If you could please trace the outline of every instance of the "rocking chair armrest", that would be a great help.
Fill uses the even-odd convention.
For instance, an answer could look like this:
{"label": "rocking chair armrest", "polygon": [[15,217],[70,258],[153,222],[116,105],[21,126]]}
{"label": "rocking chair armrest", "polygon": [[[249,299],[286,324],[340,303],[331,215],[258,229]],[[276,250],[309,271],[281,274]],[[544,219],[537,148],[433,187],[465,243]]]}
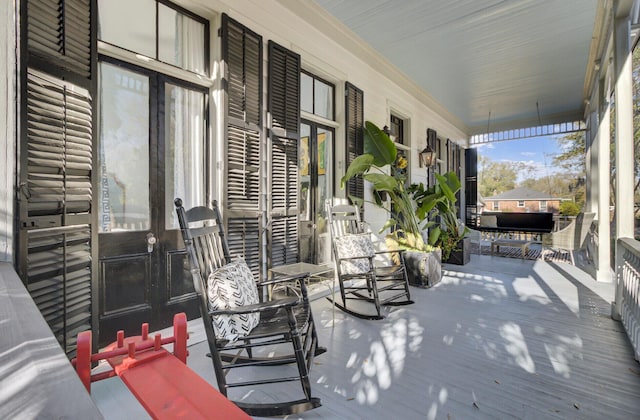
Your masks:
{"label": "rocking chair armrest", "polygon": [[374,257],[371,255],[362,255],[360,256],[355,256],[343,257],[339,257],[338,260],[339,262],[352,260],[363,259],[371,259]]}
{"label": "rocking chair armrest", "polygon": [[234,308],[213,310],[209,311],[209,316],[224,315],[236,315],[241,314],[261,312],[269,310],[284,308],[296,306],[300,303],[300,298],[296,296],[293,296],[266,302],[265,302]]}

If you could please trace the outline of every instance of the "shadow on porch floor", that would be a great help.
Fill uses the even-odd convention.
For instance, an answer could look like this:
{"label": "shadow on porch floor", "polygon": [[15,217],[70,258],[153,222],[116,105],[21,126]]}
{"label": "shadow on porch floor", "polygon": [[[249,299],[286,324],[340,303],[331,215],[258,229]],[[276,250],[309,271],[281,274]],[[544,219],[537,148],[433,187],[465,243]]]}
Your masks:
{"label": "shadow on porch floor", "polygon": [[[290,418],[313,419],[604,419],[638,418],[640,414],[640,369],[621,324],[610,319],[610,303],[613,297],[613,284],[597,283],[577,267],[563,263],[472,255],[471,262],[464,266],[445,265],[443,281],[431,289],[411,289],[414,305],[387,309],[387,317],[380,321],[364,321],[336,311],[333,323],[331,305],[323,298],[313,302],[321,342],[329,351],[317,358],[311,372],[314,394],[322,399],[323,407]],[[145,418],[146,414],[118,379],[114,378],[94,384],[93,398],[107,419]],[[215,381],[198,320],[190,323],[192,331],[189,366],[215,386]],[[295,397],[299,391],[298,384],[280,384],[261,391],[249,392],[243,397],[265,401]]]}

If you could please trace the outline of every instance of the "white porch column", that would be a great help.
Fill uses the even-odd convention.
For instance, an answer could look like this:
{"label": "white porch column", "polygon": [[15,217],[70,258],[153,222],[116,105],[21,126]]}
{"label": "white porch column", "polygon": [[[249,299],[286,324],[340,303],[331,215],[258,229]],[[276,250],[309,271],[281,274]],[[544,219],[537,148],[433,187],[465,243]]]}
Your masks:
{"label": "white porch column", "polygon": [[587,112],[586,117],[588,130],[585,133],[585,172],[586,176],[585,183],[585,212],[597,212],[597,200],[593,193],[593,189],[597,182],[597,169],[596,154],[594,150],[594,141],[597,131],[597,99],[593,98],[587,106]]}
{"label": "white porch column", "polygon": [[13,256],[13,216],[15,169],[15,156],[17,136],[16,131],[16,111],[17,107],[16,88],[16,39],[17,17],[15,0],[0,1],[0,167],[5,168],[0,180],[0,261],[12,262]]}
{"label": "white porch column", "polygon": [[615,135],[616,189],[615,205],[616,217],[616,238],[627,237],[633,238],[634,234],[634,157],[633,114],[632,52],[630,46],[630,21],[628,16],[615,19],[614,37],[615,49],[614,58],[616,79],[615,84],[616,127]]}
{"label": "white porch column", "polygon": [[609,201],[610,191],[610,117],[610,104],[608,92],[608,77],[599,78],[598,89],[598,102],[594,105],[598,111],[600,119],[592,148],[592,152],[595,156],[593,168],[597,177],[594,183],[594,199],[597,203],[597,207],[592,210],[597,210],[598,230],[598,236],[596,268],[596,281],[611,282],[611,259],[610,236]]}
{"label": "white porch column", "polygon": [[[632,52],[630,46],[630,18],[626,15],[614,19],[614,51],[616,119],[615,150],[616,179],[615,206],[616,216],[615,239],[626,237],[630,239],[634,237],[634,161],[633,110]],[[617,283],[615,300],[612,306],[612,317],[620,320],[620,304],[622,300],[621,273],[616,272],[616,279]]]}

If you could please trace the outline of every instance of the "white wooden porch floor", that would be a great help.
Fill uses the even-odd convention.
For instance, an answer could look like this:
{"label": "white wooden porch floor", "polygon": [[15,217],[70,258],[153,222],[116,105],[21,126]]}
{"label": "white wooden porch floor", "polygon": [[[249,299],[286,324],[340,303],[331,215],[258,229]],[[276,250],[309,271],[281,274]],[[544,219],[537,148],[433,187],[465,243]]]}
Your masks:
{"label": "white wooden porch floor", "polygon": [[[359,320],[336,309],[333,325],[331,304],[324,299],[315,300],[313,307],[322,345],[329,351],[317,358],[311,373],[313,393],[323,400],[323,407],[288,418],[317,419],[640,419],[640,366],[633,358],[631,347],[621,325],[610,318],[610,303],[613,298],[613,285],[597,283],[575,266],[561,263],[472,255],[471,263],[461,267],[446,265],[443,281],[432,289],[412,289],[413,305],[389,308],[387,318],[380,321]],[[117,378],[93,384],[93,397],[106,419],[145,418],[146,413]],[[190,346],[189,365],[214,386],[215,381],[205,342]],[[271,385],[267,390],[247,396],[264,400],[301,398],[298,383]],[[202,340],[203,334],[198,321],[190,324],[193,331],[191,342]]]}

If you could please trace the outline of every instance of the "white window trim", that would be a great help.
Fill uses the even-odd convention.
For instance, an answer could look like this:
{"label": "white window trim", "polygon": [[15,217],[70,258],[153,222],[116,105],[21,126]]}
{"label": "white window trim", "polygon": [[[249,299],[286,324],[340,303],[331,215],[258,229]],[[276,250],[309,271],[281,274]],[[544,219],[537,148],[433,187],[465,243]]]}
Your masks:
{"label": "white window trim", "polygon": [[137,53],[129,51],[103,41],[98,41],[98,53],[107,56],[148,69],[160,73],[207,88],[211,88],[214,83],[213,79],[205,77],[169,64],[164,63]]}

